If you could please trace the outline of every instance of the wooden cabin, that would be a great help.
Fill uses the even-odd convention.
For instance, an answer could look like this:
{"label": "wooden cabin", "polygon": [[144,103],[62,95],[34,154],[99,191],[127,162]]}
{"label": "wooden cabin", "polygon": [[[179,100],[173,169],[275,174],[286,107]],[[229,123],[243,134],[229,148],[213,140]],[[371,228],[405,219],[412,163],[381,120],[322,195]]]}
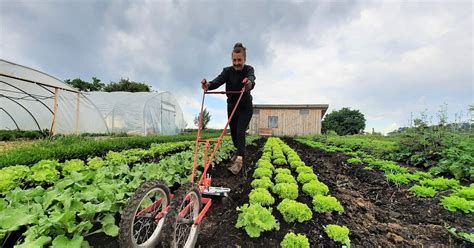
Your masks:
{"label": "wooden cabin", "polygon": [[321,121],[328,108],[328,104],[257,104],[253,106],[253,115],[249,125],[249,133],[267,136],[294,136],[314,134],[321,134]]}

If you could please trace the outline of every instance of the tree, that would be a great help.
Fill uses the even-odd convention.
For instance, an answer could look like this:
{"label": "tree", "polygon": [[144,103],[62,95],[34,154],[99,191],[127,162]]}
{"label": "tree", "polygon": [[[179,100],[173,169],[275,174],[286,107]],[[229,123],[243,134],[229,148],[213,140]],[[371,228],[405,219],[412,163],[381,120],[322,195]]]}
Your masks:
{"label": "tree", "polygon": [[101,82],[98,78],[94,77],[92,77],[92,83],[85,81],[79,78],[73,79],[66,79],[64,82],[69,85],[81,91],[89,92],[90,91],[100,91],[104,88],[105,84]]}
{"label": "tree", "polygon": [[[211,118],[211,116],[205,107],[202,113],[203,113],[202,124],[202,128],[203,130],[207,128],[207,124],[208,124]],[[193,122],[194,122],[195,126],[199,127],[199,115],[196,115]]]}
{"label": "tree", "polygon": [[123,79],[123,78],[118,82],[112,82],[107,85],[103,88],[103,91],[108,92],[124,91],[129,92],[150,92],[152,87],[144,83],[139,82],[131,81],[128,79]]}
{"label": "tree", "polygon": [[365,121],[364,115],[357,110],[351,110],[348,108],[343,108],[337,111],[337,110],[332,112],[326,116],[322,122],[322,126],[323,132],[334,131],[339,135],[348,135],[362,133],[365,127]]}

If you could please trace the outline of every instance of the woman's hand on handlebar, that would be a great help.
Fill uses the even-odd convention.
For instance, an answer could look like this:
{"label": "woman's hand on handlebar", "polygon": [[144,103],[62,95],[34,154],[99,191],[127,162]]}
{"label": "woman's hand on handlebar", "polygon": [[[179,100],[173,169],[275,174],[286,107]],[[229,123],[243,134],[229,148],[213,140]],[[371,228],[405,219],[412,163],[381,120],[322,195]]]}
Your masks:
{"label": "woman's hand on handlebar", "polygon": [[208,83],[206,79],[202,79],[201,84],[202,89],[205,91],[207,91],[209,87],[209,81]]}

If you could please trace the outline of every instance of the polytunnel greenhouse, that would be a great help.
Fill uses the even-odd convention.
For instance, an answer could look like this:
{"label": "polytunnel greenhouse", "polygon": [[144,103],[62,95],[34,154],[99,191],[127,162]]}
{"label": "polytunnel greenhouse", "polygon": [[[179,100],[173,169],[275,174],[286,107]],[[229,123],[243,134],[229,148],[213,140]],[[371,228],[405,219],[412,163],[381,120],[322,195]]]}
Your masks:
{"label": "polytunnel greenhouse", "polygon": [[143,135],[156,134],[175,134],[182,130],[185,126],[182,110],[172,94],[168,92],[157,93],[153,92],[130,93],[126,92],[81,92],[54,77],[40,71],[0,59],[0,130],[49,130],[53,134],[107,133],[114,132]]}

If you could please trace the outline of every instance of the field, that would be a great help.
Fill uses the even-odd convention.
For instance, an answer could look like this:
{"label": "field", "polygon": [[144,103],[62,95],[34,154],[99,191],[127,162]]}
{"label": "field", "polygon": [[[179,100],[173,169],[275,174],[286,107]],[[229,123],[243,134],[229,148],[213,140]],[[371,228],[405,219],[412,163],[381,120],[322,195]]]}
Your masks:
{"label": "field", "polygon": [[[213,205],[201,223],[201,228],[196,247],[339,247],[343,245],[357,247],[471,247],[474,240],[474,186],[468,178],[457,179],[433,174],[412,166],[389,159],[396,149],[397,140],[381,139],[380,149],[348,146],[332,137],[268,138],[252,136],[247,138],[246,176],[233,176],[226,168],[233,150],[230,139],[226,137],[216,156],[211,173],[214,185],[232,188],[228,197],[212,197]],[[88,149],[72,146],[68,149],[51,146],[50,157],[32,156],[41,159],[20,166],[5,163],[0,171],[0,240],[3,247],[40,247],[44,246],[63,247],[118,247],[120,215],[128,199],[142,182],[157,179],[170,186],[173,191],[188,180],[192,163],[193,134],[128,141],[130,137],[121,139],[120,147],[116,142],[102,143],[84,141],[91,147],[101,147],[100,152],[88,153]],[[13,161],[29,161],[15,150],[32,148],[28,146],[11,149],[1,155]],[[78,151],[83,153],[77,158],[73,157]],[[286,235],[292,232],[301,236]]]}

